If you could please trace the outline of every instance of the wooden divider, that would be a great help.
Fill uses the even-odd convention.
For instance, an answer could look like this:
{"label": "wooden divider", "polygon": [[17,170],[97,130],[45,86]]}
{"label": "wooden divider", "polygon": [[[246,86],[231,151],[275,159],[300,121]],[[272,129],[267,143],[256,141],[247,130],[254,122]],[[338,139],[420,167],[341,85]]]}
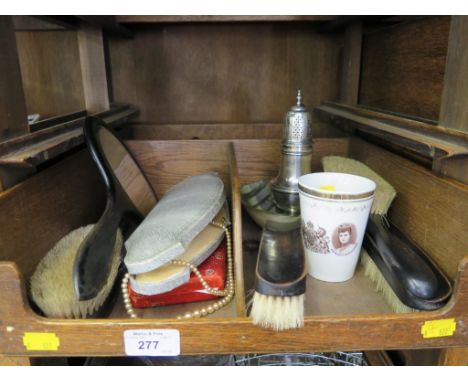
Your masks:
{"label": "wooden divider", "polygon": [[217,141],[216,143],[209,141],[126,141],[126,145],[132,153],[139,164],[156,193],[159,198],[171,187],[184,179],[188,176],[198,173],[210,171],[214,171],[218,173],[226,186],[230,194],[229,167],[229,141]]}

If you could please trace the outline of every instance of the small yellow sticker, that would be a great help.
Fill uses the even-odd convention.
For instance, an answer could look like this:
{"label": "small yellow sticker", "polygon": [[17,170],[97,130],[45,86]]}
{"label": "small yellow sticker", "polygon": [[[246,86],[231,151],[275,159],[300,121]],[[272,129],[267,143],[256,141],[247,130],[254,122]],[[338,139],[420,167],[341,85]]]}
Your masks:
{"label": "small yellow sticker", "polygon": [[318,188],[322,190],[332,191],[336,191],[336,187],[333,185],[324,185]]}
{"label": "small yellow sticker", "polygon": [[446,319],[426,321],[421,328],[421,333],[424,338],[432,338],[452,336],[456,329],[456,323],[455,319],[451,318],[450,319]]}
{"label": "small yellow sticker", "polygon": [[60,343],[59,337],[54,333],[29,332],[25,332],[23,338],[23,343],[28,351],[57,351],[59,347]]}

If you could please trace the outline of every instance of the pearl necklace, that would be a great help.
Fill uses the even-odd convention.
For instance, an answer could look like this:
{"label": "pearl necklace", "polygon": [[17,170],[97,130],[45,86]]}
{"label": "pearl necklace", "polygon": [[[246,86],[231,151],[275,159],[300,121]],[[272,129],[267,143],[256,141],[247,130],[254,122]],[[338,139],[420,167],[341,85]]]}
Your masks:
{"label": "pearl necklace", "polygon": [[[223,298],[201,309],[192,311],[176,317],[178,320],[196,318],[202,317],[213,313],[228,304],[232,299],[234,295],[233,259],[232,252],[232,247],[230,231],[224,224],[212,221],[210,224],[224,230],[226,236],[227,254],[227,278],[225,290],[221,291],[210,287],[197,268],[197,267],[187,262],[180,260],[174,260],[170,261],[171,264],[188,267],[198,278],[205,289],[206,292],[210,294],[223,297]],[[121,286],[124,304],[127,312],[130,317],[136,319],[138,317],[131,304],[128,291],[128,285],[130,274],[126,273],[122,281]]]}

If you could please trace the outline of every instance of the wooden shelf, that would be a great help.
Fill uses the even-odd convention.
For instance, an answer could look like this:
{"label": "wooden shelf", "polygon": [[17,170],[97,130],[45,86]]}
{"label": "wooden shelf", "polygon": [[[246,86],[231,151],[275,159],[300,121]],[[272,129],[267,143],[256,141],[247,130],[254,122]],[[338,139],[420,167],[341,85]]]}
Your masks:
{"label": "wooden shelf", "polygon": [[[182,354],[214,354],[444,348],[438,361],[466,363],[468,340],[468,257],[466,235],[468,203],[468,137],[466,129],[466,16],[437,17],[269,15],[101,16],[15,16],[3,18],[1,44],[7,58],[3,66],[4,123],[0,155],[0,362],[11,356],[13,365],[29,357],[94,356],[124,356],[123,332],[128,329],[176,329],[180,332]],[[209,170],[218,172],[229,190],[232,210],[236,289],[235,301],[212,316],[192,321],[178,321],[173,317],[187,306],[139,311],[142,319],[127,319],[122,300],[118,300],[110,317],[103,319],[71,320],[50,319],[35,314],[28,293],[29,278],[46,252],[72,229],[98,221],[105,206],[106,191],[98,172],[83,144],[82,117],[43,128],[46,122],[27,127],[27,110],[47,117],[87,109],[89,114],[109,109],[109,99],[138,104],[142,114],[136,124],[132,119],[138,111],[132,108],[100,115],[111,125],[116,125],[159,196],[188,175]],[[314,109],[314,136],[344,136],[348,138],[315,139],[311,171],[321,171],[320,159],[325,155],[343,155],[365,163],[394,186],[398,194],[389,211],[390,220],[430,255],[454,284],[454,293],[447,305],[437,311],[394,314],[361,271],[347,283],[330,285],[308,278],[305,328],[278,333],[253,326],[245,311],[252,288],[256,251],[243,241],[258,239],[258,233],[241,207],[239,190],[242,185],[277,175],[280,153],[281,122],[297,85],[303,89],[305,104]],[[58,351],[27,351],[22,340],[25,332],[54,333],[61,341]],[[457,322],[454,334],[443,337],[424,338],[420,330],[428,321],[450,319]],[[383,354],[371,353],[381,363],[390,363]],[[66,52],[67,65],[53,52]],[[319,102],[339,99],[347,104]],[[175,99],[181,107],[173,107]]]}
{"label": "wooden shelf", "polygon": [[[117,303],[111,317],[104,319],[66,320],[41,317],[34,313],[27,298],[26,283],[43,252],[33,248],[51,246],[62,233],[55,232],[65,225],[68,231],[83,223],[77,215],[82,210],[98,211],[99,207],[89,205],[90,199],[77,200],[75,207],[67,216],[47,215],[55,212],[54,202],[60,211],[77,188],[66,179],[74,170],[87,168],[82,164],[60,164],[60,171],[53,167],[43,171],[0,196],[1,211],[15,211],[22,202],[21,197],[26,191],[35,192],[40,203],[33,203],[28,210],[18,212],[45,221],[60,220],[54,224],[49,223],[49,235],[37,235],[20,249],[14,239],[3,234],[5,223],[0,220],[0,242],[7,251],[0,253],[0,288],[3,292],[0,307],[0,354],[4,356],[124,356],[123,331],[130,329],[177,329],[180,333],[182,354],[234,354],[279,352],[429,348],[466,346],[468,339],[468,257],[463,258],[463,253],[446,253],[436,259],[447,268],[455,284],[454,293],[449,303],[438,311],[401,314],[394,314],[359,270],[354,280],[347,283],[332,285],[309,279],[305,323],[305,328],[278,333],[255,326],[245,314],[245,300],[252,286],[252,263],[256,254],[243,247],[243,240],[254,240],[257,234],[241,208],[239,189],[241,185],[257,179],[268,178],[276,174],[279,154],[279,139],[258,140],[240,139],[215,141],[205,140],[156,141],[139,140],[126,142],[158,195],[164,194],[169,187],[193,173],[211,170],[219,173],[225,183],[232,202],[232,211],[236,291],[235,301],[215,315],[200,319],[179,321],[173,318],[177,310],[184,310],[185,306],[148,310],[141,319],[127,319],[121,302]],[[355,150],[364,151],[350,146],[358,143],[345,139],[316,139],[314,145],[313,169],[319,169],[322,155],[352,155]],[[27,351],[23,343],[24,332],[54,332],[61,342],[57,352]],[[456,320],[457,328],[451,337],[423,338],[421,328],[429,320],[449,319]],[[28,232],[39,232],[46,227],[27,225],[14,216],[8,220],[8,230],[20,236]],[[468,189],[441,179],[447,187],[458,187],[457,192],[466,197]],[[80,186],[85,195],[96,188],[91,182]],[[421,175],[435,177],[421,168]],[[53,186],[47,188],[41,193],[42,185]],[[431,179],[433,187],[437,187],[435,179]],[[66,221],[73,218],[73,225]],[[456,231],[447,235],[459,235]]]}
{"label": "wooden shelf", "polygon": [[23,148],[3,156],[0,159],[0,165],[16,166],[21,167],[31,167],[36,166],[76,147],[80,145],[84,142],[83,131],[81,127],[78,127],[71,131],[66,132],[50,138],[38,143]]}
{"label": "wooden shelf", "polygon": [[[31,312],[22,292],[23,287],[18,269],[11,263],[0,263],[1,287],[5,290],[3,306],[8,301],[8,307],[2,306],[1,313],[4,334],[1,345],[2,355],[9,356],[33,356],[124,355],[123,342],[123,331],[129,329],[176,329],[180,331],[182,354],[207,354],[212,353],[223,354],[302,351],[364,350],[402,348],[431,348],[466,345],[466,328],[463,324],[467,320],[466,309],[468,274],[468,259],[461,264],[455,295],[448,306],[438,312],[406,314],[330,315],[318,316],[306,316],[304,329],[278,333],[253,326],[249,318],[241,317],[220,318],[212,317],[191,321],[179,322],[173,319],[143,319],[55,320],[38,317]],[[25,332],[53,332],[60,338],[60,348],[58,352],[27,352],[21,340]],[[458,325],[456,333],[449,337],[424,339],[421,334],[421,327],[429,320],[436,320],[454,317]],[[223,333],[223,339],[219,341],[219,333]]]}

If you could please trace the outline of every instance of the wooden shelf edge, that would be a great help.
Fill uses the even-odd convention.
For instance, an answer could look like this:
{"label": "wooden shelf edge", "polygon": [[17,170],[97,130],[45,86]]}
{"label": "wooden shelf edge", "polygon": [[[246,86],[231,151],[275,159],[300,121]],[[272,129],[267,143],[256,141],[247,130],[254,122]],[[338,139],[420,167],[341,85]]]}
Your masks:
{"label": "wooden shelf edge", "polygon": [[[50,319],[38,316],[32,312],[26,299],[25,284],[15,263],[9,262],[0,262],[0,287],[3,292],[3,298],[0,307],[0,354],[6,356],[68,356],[87,355],[103,356],[107,355],[118,356],[125,355],[123,341],[123,331],[130,329],[176,329],[180,331],[182,354],[232,354],[268,352],[358,350],[436,348],[458,346],[465,346],[468,342],[468,311],[467,307],[468,295],[468,256],[460,264],[454,293],[448,305],[437,311],[402,314],[330,316],[310,316],[305,318],[305,325],[303,329],[280,332],[274,332],[253,325],[248,317],[218,318],[207,318],[189,321],[142,319],[135,320],[131,319],[113,320],[106,319],[72,320]],[[22,339],[25,332],[54,332],[60,339],[60,347],[57,352],[26,351]],[[421,328],[429,320],[456,319],[457,329],[450,337],[423,338]],[[106,341],[94,341],[103,337]]]}
{"label": "wooden shelf edge", "polygon": [[343,104],[326,102],[314,109],[321,115],[328,119],[333,123],[346,129],[356,130],[374,137],[383,139],[395,145],[415,152],[431,161],[440,157],[448,157],[468,154],[468,135],[454,131],[449,131],[441,127],[427,123],[413,120],[390,114],[374,111],[360,107],[355,107]]}
{"label": "wooden shelf edge", "polygon": [[[9,141],[4,142],[0,144],[0,165],[18,167],[34,167],[39,165],[83,144],[84,140],[83,131],[83,124],[86,117],[82,116],[76,119],[58,124]],[[139,112],[136,108],[129,106],[119,106],[95,115],[100,117],[112,127],[115,127],[131,120]]]}
{"label": "wooden shelf edge", "polygon": [[468,134],[458,131],[449,129],[422,121],[413,120],[393,114],[337,103],[326,102],[315,109],[319,115],[345,130],[388,149],[396,152],[432,169],[435,173],[452,178],[468,185],[468,173],[464,170],[468,164]]}
{"label": "wooden shelf edge", "polygon": [[21,149],[4,156],[0,157],[0,165],[20,167],[34,167],[58,156],[70,150],[83,144],[84,140],[83,132],[81,126],[71,131],[69,131],[35,144],[29,145]]}

